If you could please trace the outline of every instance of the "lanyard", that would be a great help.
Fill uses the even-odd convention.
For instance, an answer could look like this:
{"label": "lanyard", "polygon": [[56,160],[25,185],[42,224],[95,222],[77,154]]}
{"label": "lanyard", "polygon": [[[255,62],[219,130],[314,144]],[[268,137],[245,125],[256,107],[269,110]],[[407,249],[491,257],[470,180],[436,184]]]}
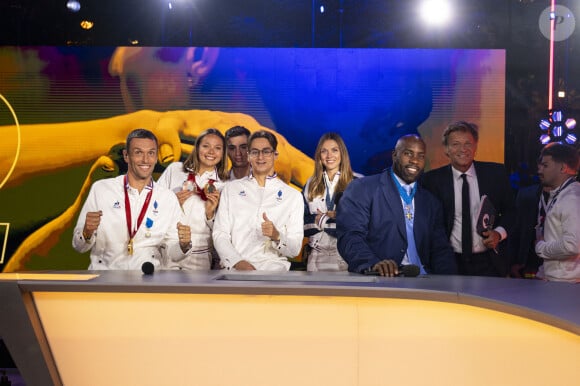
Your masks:
{"label": "lanyard", "polygon": [[409,194],[406,189],[404,189],[398,180],[395,176],[393,171],[391,168],[390,173],[392,178],[399,192],[400,196],[405,204],[404,208],[405,210],[405,216],[410,222],[413,218],[412,202],[417,189],[418,183],[415,183]]}
{"label": "lanyard", "polygon": [[543,225],[545,218],[543,218],[541,213],[543,208],[546,217],[548,212],[552,209],[561,191],[565,189],[569,185],[575,181],[574,178],[570,178],[561,185],[547,205],[542,196],[540,196],[538,207],[538,224]]}
{"label": "lanyard", "polygon": [[[326,206],[328,211],[332,211],[335,207],[334,202],[334,198],[336,197],[336,193],[334,190],[335,188],[336,189],[336,185],[334,182],[338,178],[340,178],[340,171],[337,171],[332,181],[330,179],[326,171],[325,171],[323,175],[323,179],[325,184],[326,192],[325,198]],[[333,184],[335,187],[332,194],[332,196],[330,193],[331,189],[330,189]]]}
{"label": "lanyard", "polygon": [[400,195],[406,205],[411,205],[415,194],[417,190],[417,183],[413,186],[410,193],[408,193],[406,189],[404,189],[396,177],[391,169],[390,173],[395,184],[396,185]]}
{"label": "lanyard", "polygon": [[124,180],[125,211],[127,227],[129,235],[129,239],[128,246],[127,250],[129,255],[133,255],[133,239],[137,232],[142,222],[150,202],[152,195],[153,189],[153,185],[152,180],[146,187],[149,191],[147,195],[138,217],[136,227],[133,229],[131,214],[130,202],[128,192],[129,187],[126,174]]}
{"label": "lanyard", "polygon": [[326,188],[326,196],[325,198],[327,210],[329,211],[333,210],[334,206],[334,193],[331,198],[330,191],[330,187],[326,180],[326,178],[324,178],[324,180]]}

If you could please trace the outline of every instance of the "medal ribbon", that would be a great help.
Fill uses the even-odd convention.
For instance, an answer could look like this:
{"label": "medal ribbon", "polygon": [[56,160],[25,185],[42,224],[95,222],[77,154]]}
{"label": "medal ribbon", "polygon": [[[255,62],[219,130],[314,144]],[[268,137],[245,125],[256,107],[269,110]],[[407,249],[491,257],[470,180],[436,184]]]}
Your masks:
{"label": "medal ribbon", "polygon": [[[195,188],[195,193],[197,193],[203,201],[207,201],[207,197],[205,192],[204,189],[200,188],[200,187],[196,180],[196,176],[194,172],[189,172],[188,175],[188,181],[189,181],[193,182],[194,190]],[[207,184],[213,186],[214,182],[217,180],[213,179],[209,179]]]}
{"label": "medal ribbon", "polygon": [[128,191],[129,187],[126,174],[124,180],[125,205],[125,209],[126,219],[129,236],[129,243],[132,247],[132,241],[138,230],[142,222],[150,202],[152,196],[153,188],[153,182],[151,181],[146,188],[149,190],[144,203],[137,220],[137,224],[135,229],[132,229],[132,223],[130,203],[129,198]]}
{"label": "medal ribbon", "polygon": [[415,184],[411,190],[410,194],[403,188],[398,180],[395,176],[392,169],[391,168],[390,173],[392,178],[398,190],[401,197],[406,205],[408,206],[409,210],[412,208],[412,202],[415,194],[417,190],[418,183],[415,183]]}

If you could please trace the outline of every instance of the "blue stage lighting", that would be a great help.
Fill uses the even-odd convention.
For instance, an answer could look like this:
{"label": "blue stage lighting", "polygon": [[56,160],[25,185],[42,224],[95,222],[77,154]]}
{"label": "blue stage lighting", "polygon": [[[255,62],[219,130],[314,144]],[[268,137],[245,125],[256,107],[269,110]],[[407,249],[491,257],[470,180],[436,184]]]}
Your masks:
{"label": "blue stage lighting", "polygon": [[542,145],[545,145],[549,143],[551,138],[550,137],[549,135],[544,134],[540,136],[540,141]]}
{"label": "blue stage lighting", "polygon": [[546,120],[547,119],[542,119],[539,125],[540,129],[544,131],[548,130],[549,129],[551,125],[550,121]]}
{"label": "blue stage lighting", "polygon": [[575,133],[569,133],[566,137],[565,139],[566,143],[571,144],[575,144],[578,139]]}
{"label": "blue stage lighting", "polygon": [[562,111],[558,110],[559,111],[552,111],[548,119],[542,119],[539,124],[539,126],[542,132],[538,140],[544,145],[551,142],[555,142],[573,144],[579,139],[574,131],[576,124],[576,120],[573,118],[564,119],[564,115]]}

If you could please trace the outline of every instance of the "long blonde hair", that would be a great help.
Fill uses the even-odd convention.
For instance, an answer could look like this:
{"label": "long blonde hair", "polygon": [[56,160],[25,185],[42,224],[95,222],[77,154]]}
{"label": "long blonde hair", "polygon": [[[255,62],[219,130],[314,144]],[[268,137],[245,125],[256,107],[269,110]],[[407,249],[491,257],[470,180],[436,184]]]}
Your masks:
{"label": "long blonde hair", "polygon": [[221,181],[228,179],[228,174],[226,169],[227,161],[226,141],[222,133],[218,130],[214,128],[210,128],[201,133],[196,139],[194,148],[183,164],[183,170],[186,172],[198,173],[200,169],[199,152],[199,148],[204,137],[208,135],[215,135],[222,141],[223,149],[222,157],[220,161],[216,166],[217,174]]}
{"label": "long blonde hair", "polygon": [[333,140],[337,143],[341,156],[341,160],[339,168],[340,174],[338,183],[335,189],[335,194],[344,191],[353,178],[353,172],[351,166],[350,160],[346,146],[343,140],[339,134],[332,132],[324,134],[319,141],[315,153],[315,168],[313,176],[311,178],[307,194],[308,200],[311,200],[315,197],[321,196],[324,194],[326,187],[323,173],[325,169],[322,162],[321,152],[324,141]]}

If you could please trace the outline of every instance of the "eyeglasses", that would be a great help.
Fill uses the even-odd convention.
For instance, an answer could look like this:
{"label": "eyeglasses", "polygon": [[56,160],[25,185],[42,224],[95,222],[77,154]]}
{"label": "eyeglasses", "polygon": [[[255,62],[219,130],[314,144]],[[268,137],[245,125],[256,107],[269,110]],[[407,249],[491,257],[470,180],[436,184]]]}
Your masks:
{"label": "eyeglasses", "polygon": [[250,150],[248,154],[251,156],[249,157],[257,158],[261,154],[266,158],[268,158],[277,153],[276,152],[274,149],[270,148],[266,148],[261,150],[255,149]]}

